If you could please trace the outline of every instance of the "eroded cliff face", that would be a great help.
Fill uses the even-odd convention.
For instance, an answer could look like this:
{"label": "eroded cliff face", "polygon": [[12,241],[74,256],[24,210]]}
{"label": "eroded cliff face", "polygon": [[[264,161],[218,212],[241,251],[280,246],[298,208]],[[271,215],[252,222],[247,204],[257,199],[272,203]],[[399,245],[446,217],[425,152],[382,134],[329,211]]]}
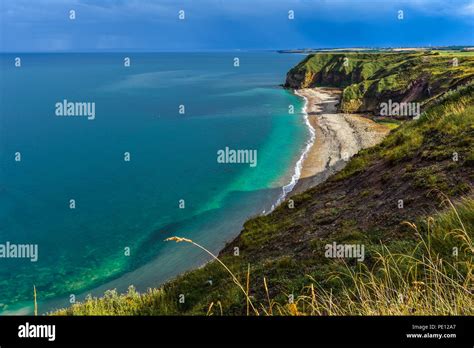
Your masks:
{"label": "eroded cliff face", "polygon": [[437,53],[424,52],[422,53],[319,53],[310,55],[288,72],[284,86],[288,88],[296,89],[323,86],[337,87],[343,89],[340,107],[341,111],[345,112],[381,114],[382,103],[418,103],[423,107],[433,101],[446,91],[467,83],[474,79],[474,57],[467,56],[459,58],[455,62],[453,57],[441,55]]}
{"label": "eroded cliff face", "polygon": [[360,71],[359,67],[352,69],[346,69],[348,62],[348,58],[342,54],[314,54],[307,57],[295,67],[288,71],[285,86],[289,88],[308,88],[318,86],[325,86],[344,87],[360,80]]}

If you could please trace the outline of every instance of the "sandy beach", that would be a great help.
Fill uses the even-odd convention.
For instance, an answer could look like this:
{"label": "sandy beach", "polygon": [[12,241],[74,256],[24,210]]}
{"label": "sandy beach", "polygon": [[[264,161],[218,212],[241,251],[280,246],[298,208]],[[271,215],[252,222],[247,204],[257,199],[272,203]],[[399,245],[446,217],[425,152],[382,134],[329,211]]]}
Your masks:
{"label": "sandy beach", "polygon": [[337,112],[341,91],[336,89],[326,88],[308,88],[296,90],[296,94],[305,98],[306,102],[305,106],[309,124],[314,129],[314,137],[312,145],[306,153],[302,165],[300,177],[291,194],[299,193],[324,181],[332,174],[342,169],[350,158],[362,149],[376,145],[388,134],[389,129],[365,117]]}

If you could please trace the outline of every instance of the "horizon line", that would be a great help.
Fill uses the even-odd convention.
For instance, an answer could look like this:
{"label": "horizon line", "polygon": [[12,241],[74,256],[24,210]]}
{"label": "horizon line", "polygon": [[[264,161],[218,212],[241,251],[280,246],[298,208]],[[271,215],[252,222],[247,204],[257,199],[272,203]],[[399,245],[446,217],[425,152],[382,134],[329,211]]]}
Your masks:
{"label": "horizon line", "polygon": [[252,48],[242,49],[238,48],[232,49],[207,49],[185,50],[156,50],[136,49],[136,48],[128,50],[124,49],[98,50],[52,50],[30,51],[0,51],[0,54],[11,54],[16,53],[20,54],[45,53],[56,53],[60,54],[75,53],[215,53],[219,52],[223,53],[246,52],[256,52],[301,51],[341,50],[372,50],[383,49],[387,50],[394,49],[433,49],[462,48],[474,48],[474,43],[472,44],[459,45],[459,44],[450,45],[406,46],[359,46],[337,47],[317,47],[295,48],[278,48],[258,49]]}

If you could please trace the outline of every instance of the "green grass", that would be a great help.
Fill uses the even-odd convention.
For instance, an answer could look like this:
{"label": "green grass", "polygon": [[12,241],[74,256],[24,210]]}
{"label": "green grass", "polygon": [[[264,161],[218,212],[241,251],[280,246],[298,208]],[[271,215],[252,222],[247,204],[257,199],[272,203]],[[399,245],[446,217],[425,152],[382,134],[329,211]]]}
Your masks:
{"label": "green grass", "polygon": [[[376,147],[364,150],[354,157],[342,171],[335,175],[335,179],[342,180],[365,169],[371,163],[379,159],[387,159],[394,162],[406,160],[418,155],[428,158],[442,159],[451,158],[455,152],[463,161],[470,161],[474,158],[472,146],[474,142],[473,128],[474,122],[474,85],[470,84],[454,92],[448,93],[441,101],[422,114],[418,120],[410,122],[405,122],[391,132],[383,142]],[[433,140],[438,143],[435,150],[425,153],[418,153],[423,144]]]}
{"label": "green grass", "polygon": [[433,50],[432,52],[438,53],[439,55],[453,57],[474,57],[474,51],[468,51],[450,50]]}
{"label": "green grass", "polygon": [[[391,53],[317,53],[308,56],[290,71],[290,75],[304,77],[299,87],[304,88],[316,86],[331,86],[343,88],[341,108],[344,112],[378,112],[380,100],[386,101],[390,99],[395,102],[400,102],[410,89],[416,84],[420,84],[421,91],[416,94],[414,101],[424,104],[440,96],[445,92],[450,89],[474,79],[474,53],[457,51],[424,51],[426,52]],[[458,57],[458,66],[453,65],[453,57]]]}
{"label": "green grass", "polygon": [[375,122],[385,126],[389,129],[392,130],[398,128],[402,123],[403,122],[393,119],[394,120],[390,120],[384,119],[386,120],[375,120]]}

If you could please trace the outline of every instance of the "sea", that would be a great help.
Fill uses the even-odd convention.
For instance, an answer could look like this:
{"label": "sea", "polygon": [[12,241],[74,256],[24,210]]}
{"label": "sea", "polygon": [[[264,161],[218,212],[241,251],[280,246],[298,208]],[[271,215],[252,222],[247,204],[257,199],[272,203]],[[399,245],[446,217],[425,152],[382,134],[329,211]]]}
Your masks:
{"label": "sea", "polygon": [[[199,267],[209,261],[209,255],[187,243],[165,242],[166,237],[177,236],[189,238],[216,253],[239,234],[245,221],[252,217],[268,213],[298,177],[298,164],[311,136],[302,110],[304,101],[292,92],[281,87],[288,70],[302,60],[303,55],[237,51],[231,52],[155,53],[9,53],[0,55],[0,315],[32,314],[35,287],[40,314],[68,306],[72,300],[81,301],[89,294],[100,296],[107,288],[123,292],[132,284],[140,291],[156,287],[186,271]],[[15,257],[5,251],[13,246],[37,246],[37,260],[27,256],[28,247]],[[240,151],[240,161],[218,161],[218,152],[226,149]],[[246,156],[250,153],[256,154],[254,166]]]}

